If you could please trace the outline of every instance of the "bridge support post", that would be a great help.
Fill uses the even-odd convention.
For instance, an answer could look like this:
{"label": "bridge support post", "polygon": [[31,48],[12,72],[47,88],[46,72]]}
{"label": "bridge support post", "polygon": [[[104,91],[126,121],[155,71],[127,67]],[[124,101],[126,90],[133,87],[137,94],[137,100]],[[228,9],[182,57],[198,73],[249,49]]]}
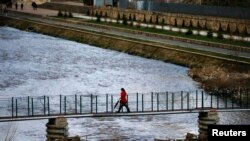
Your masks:
{"label": "bridge support post", "polygon": [[207,141],[207,131],[208,125],[218,124],[216,123],[220,120],[219,119],[217,111],[213,110],[208,111],[210,112],[202,112],[204,111],[199,112],[198,121],[199,133],[198,137],[200,141]]}

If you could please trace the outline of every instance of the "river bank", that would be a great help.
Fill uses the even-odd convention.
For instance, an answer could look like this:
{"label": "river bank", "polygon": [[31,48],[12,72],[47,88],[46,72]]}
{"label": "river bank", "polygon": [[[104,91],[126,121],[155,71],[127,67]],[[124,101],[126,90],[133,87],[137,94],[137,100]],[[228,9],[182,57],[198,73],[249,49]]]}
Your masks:
{"label": "river bank", "polygon": [[128,53],[129,54],[137,55],[142,57],[155,59],[180,65],[189,67],[190,69],[188,74],[195,80],[202,84],[202,88],[208,91],[212,91],[216,89],[223,89],[227,88],[234,89],[245,88],[249,88],[250,78],[250,65],[246,63],[237,62],[237,60],[225,60],[218,58],[196,54],[189,52],[158,45],[117,37],[96,33],[92,33],[87,31],[67,28],[51,25],[44,24],[17,19],[3,18],[5,19],[1,19],[1,25],[5,25],[21,29],[40,33],[63,38],[100,47],[103,48],[115,50]]}

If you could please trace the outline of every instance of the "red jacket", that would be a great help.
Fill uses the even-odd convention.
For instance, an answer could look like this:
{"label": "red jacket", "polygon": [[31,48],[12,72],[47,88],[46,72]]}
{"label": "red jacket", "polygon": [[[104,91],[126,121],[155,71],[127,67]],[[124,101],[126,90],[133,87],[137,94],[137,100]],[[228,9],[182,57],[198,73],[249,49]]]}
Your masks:
{"label": "red jacket", "polygon": [[127,103],[127,95],[125,91],[122,91],[120,95],[120,103],[124,105],[125,104]]}

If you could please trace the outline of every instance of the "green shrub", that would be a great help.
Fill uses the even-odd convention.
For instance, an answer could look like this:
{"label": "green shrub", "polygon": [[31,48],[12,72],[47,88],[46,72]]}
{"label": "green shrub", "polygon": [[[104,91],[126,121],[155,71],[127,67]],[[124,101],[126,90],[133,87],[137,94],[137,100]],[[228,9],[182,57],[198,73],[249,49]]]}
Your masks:
{"label": "green shrub", "polygon": [[134,21],[136,21],[136,15],[134,13],[133,20]]}
{"label": "green shrub", "polygon": [[64,17],[68,17],[67,11],[65,11],[63,15]]}
{"label": "green shrub", "polygon": [[126,25],[127,25],[127,18],[125,14],[123,14],[123,24]]}
{"label": "green shrub", "polygon": [[59,9],[57,16],[59,17],[63,17],[63,14],[61,10]]}
{"label": "green shrub", "polygon": [[143,23],[146,23],[146,16],[144,15]]}
{"label": "green shrub", "polygon": [[89,8],[86,13],[89,17],[90,13]]}
{"label": "green shrub", "polygon": [[223,39],[223,37],[222,33],[219,32],[217,36],[217,39]]}
{"label": "green shrub", "polygon": [[96,13],[96,22],[100,22],[101,21],[100,17],[101,18],[100,14],[99,16],[98,13]]}
{"label": "green shrub", "polygon": [[191,29],[187,29],[189,30],[184,34],[187,35],[192,35],[192,30]]}
{"label": "green shrub", "polygon": [[212,32],[210,31],[208,31],[207,36],[208,38],[212,38],[213,36]]}
{"label": "green shrub", "polygon": [[69,18],[73,18],[73,15],[70,11],[68,15]]}

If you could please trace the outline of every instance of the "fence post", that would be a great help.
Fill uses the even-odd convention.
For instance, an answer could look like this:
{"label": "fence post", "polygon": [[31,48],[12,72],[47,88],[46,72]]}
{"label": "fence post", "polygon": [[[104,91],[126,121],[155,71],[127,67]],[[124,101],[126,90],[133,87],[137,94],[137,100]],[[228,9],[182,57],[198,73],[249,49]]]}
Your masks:
{"label": "fence post", "polygon": [[142,94],[142,111],[144,111],[144,94]]}
{"label": "fence post", "polygon": [[187,108],[189,111],[189,102],[190,104],[189,99],[189,91],[187,94]]}
{"label": "fence post", "polygon": [[181,91],[181,111],[183,108],[183,91]]}
{"label": "fence post", "polygon": [[50,106],[49,101],[49,97],[47,97],[48,103],[47,102],[48,106],[48,115],[50,115]]}
{"label": "fence post", "polygon": [[32,106],[31,104],[32,108],[32,116],[34,116],[34,107],[33,98],[31,98],[31,102]]}
{"label": "fence post", "polygon": [[136,93],[136,105],[137,103],[136,107],[138,113],[138,93]]}
{"label": "fence post", "polygon": [[153,91],[151,94],[151,111],[153,111]]}
{"label": "fence post", "polygon": [[168,110],[168,92],[166,92],[166,110]]}
{"label": "fence post", "polygon": [[174,93],[172,93],[172,112],[174,109]]}
{"label": "fence post", "polygon": [[75,114],[77,114],[77,95],[75,93]]}
{"label": "fence post", "polygon": [[14,115],[14,98],[12,96],[12,118]]}
{"label": "fence post", "polygon": [[28,95],[28,117],[30,112],[30,108],[29,105],[30,105],[29,102],[30,104],[29,97]]}
{"label": "fence post", "polygon": [[18,115],[18,107],[17,98],[16,101],[16,118]]}
{"label": "fence post", "polygon": [[46,115],[46,97],[44,95],[44,115]]}
{"label": "fence post", "polygon": [[60,103],[59,101],[60,105],[59,103],[60,107],[60,115],[62,111],[61,112],[61,108],[62,102],[61,104],[62,96],[60,94]]}
{"label": "fence post", "polygon": [[64,113],[66,116],[66,107],[67,109],[66,102],[66,96],[64,96]]}

